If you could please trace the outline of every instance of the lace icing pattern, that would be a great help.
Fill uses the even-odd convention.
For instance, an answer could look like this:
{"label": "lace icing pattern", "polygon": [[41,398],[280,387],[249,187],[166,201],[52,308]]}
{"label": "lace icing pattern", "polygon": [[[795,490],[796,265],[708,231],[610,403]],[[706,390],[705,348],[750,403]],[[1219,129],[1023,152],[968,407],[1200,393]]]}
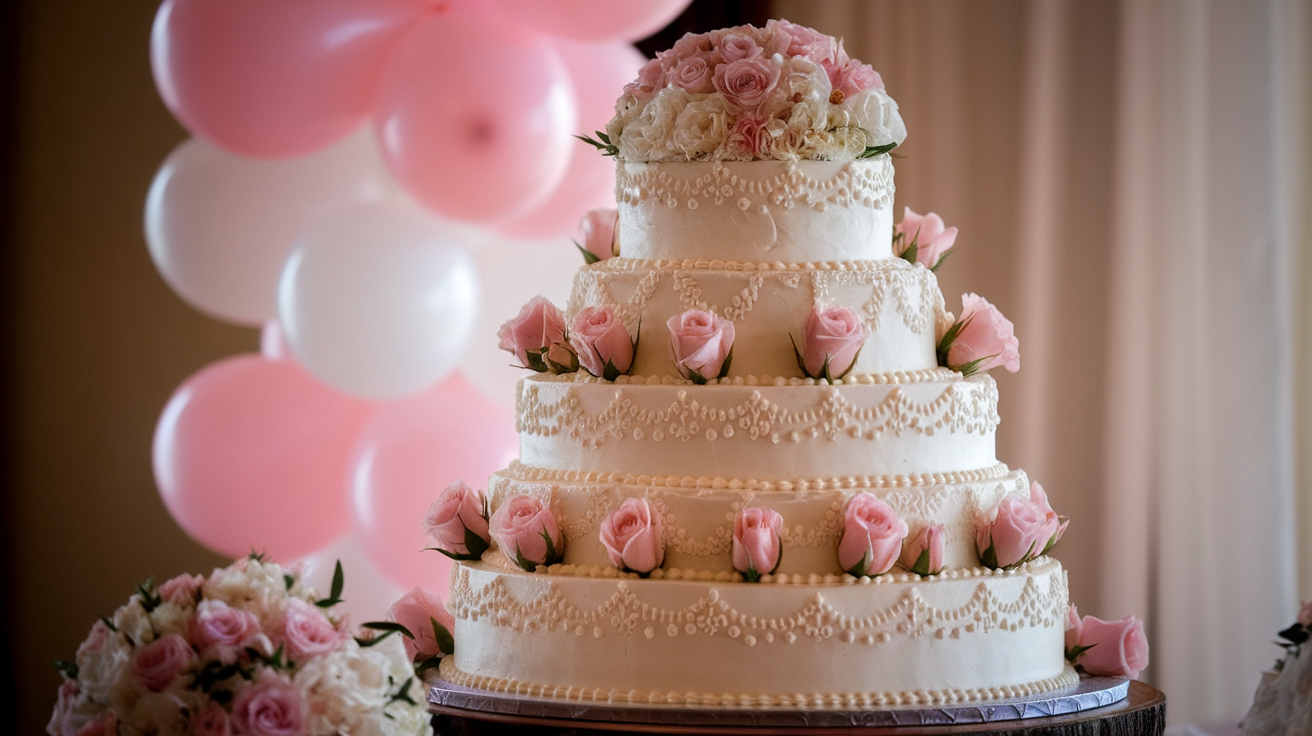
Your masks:
{"label": "lace icing pattern", "polygon": [[691,210],[710,205],[727,205],[743,211],[776,206],[788,209],[802,205],[822,212],[827,206],[883,208],[891,205],[894,193],[893,166],[886,156],[867,161],[846,163],[830,178],[822,179],[805,174],[795,161],[787,163],[782,171],[770,166],[776,173],[758,177],[736,175],[722,163],[717,162],[708,173],[696,177],[678,178],[669,167],[650,165],[638,167],[623,166],[617,167],[616,196],[618,204],[633,206],[646,201],[663,204],[671,209],[684,206]]}

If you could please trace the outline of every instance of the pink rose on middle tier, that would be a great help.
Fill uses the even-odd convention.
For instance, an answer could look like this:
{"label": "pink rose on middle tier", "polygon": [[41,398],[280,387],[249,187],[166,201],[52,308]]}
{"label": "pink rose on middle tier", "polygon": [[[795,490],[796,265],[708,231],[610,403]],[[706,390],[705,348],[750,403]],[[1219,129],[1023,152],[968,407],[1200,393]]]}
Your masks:
{"label": "pink rose on middle tier", "polygon": [[144,689],[154,692],[162,692],[183,672],[192,666],[196,660],[196,655],[191,646],[181,635],[171,634],[142,645],[135,649],[131,658],[131,670],[136,680]]}
{"label": "pink rose on middle tier", "polygon": [[1012,496],[1004,499],[998,506],[992,521],[981,525],[977,531],[976,543],[983,566],[999,569],[1009,569],[1031,560],[1040,555],[1046,544],[1056,531],[1056,521],[1050,519],[1036,506],[1028,500]]}
{"label": "pink rose on middle tier", "polygon": [[618,221],[618,211],[613,208],[601,208],[589,211],[580,219],[579,228],[583,250],[592,257],[587,259],[589,263],[607,260],[614,255],[614,244]]}
{"label": "pink rose on middle tier", "polygon": [[580,366],[592,375],[613,381],[616,377],[629,373],[634,355],[634,345],[624,326],[610,306],[590,306],[579,311],[574,321],[570,339],[577,354]]}
{"label": "pink rose on middle tier", "polygon": [[780,537],[783,520],[779,513],[771,509],[755,507],[748,507],[740,510],[735,518],[731,554],[732,564],[737,571],[743,574],[747,582],[757,582],[762,575],[771,574],[777,569],[782,557],[782,543]]}
{"label": "pink rose on middle tier", "polygon": [[486,499],[481,491],[471,488],[462,481],[456,481],[444,489],[429,508],[424,521],[425,532],[436,544],[439,551],[454,559],[477,559],[487,549],[490,538]]}
{"label": "pink rose on middle tier", "polygon": [[320,608],[304,600],[292,598],[288,601],[283,614],[282,627],[282,635],[283,641],[291,658],[298,661],[309,657],[330,653],[336,649],[347,636],[331,622]]}
{"label": "pink rose on middle tier", "polygon": [[671,334],[673,351],[677,369],[682,376],[700,384],[728,374],[735,334],[734,323],[709,311],[689,310],[668,319],[667,326]]}
{"label": "pink rose on middle tier", "polygon": [[866,328],[858,315],[849,308],[837,306],[822,307],[817,304],[813,308],[806,324],[802,350],[799,362],[804,373],[810,378],[831,380],[843,378],[853,367],[867,336]]}
{"label": "pink rose on middle tier", "polygon": [[436,593],[420,587],[415,587],[392,604],[388,612],[389,619],[406,627],[414,638],[404,637],[406,651],[412,662],[451,653],[442,647],[452,647],[452,640],[438,641],[439,632],[433,624],[434,620],[445,629],[446,636],[450,636],[455,628],[453,616],[447,610],[441,598]]}
{"label": "pink rose on middle tier", "polygon": [[505,500],[492,516],[490,527],[492,536],[505,556],[527,571],[533,572],[538,565],[549,565],[559,561],[563,552],[563,539],[556,520],[550,509],[534,497],[519,495]]}
{"label": "pink rose on middle tier", "polygon": [[944,568],[944,531],[942,526],[937,524],[926,525],[917,535],[906,540],[899,562],[906,570],[922,576],[938,575]]}
{"label": "pink rose on middle tier", "polygon": [[1014,334],[1014,325],[991,304],[977,294],[969,293],[962,296],[963,311],[961,316],[948,331],[939,347],[940,363],[953,370],[957,370],[967,375],[988,370],[1000,366],[1013,373],[1019,370],[1018,340]]}
{"label": "pink rose on middle tier", "polygon": [[769,95],[777,85],[781,74],[781,68],[771,59],[763,57],[741,59],[717,66],[713,78],[713,85],[724,97],[729,104],[745,110],[755,110]]}
{"label": "pink rose on middle tier", "polygon": [[1069,524],[1069,517],[1060,516],[1052,509],[1045,492],[1041,485],[1036,482],[1031,482],[1031,491],[1030,502],[1043,514],[1048,526],[1053,531],[1038,554],[1046,554],[1060,540]]}
{"label": "pink rose on middle tier", "polygon": [[[958,231],[956,227],[945,228],[944,222],[940,216],[932,212],[922,215],[916,213],[908,207],[904,207],[904,218],[894,228],[895,236],[900,239],[900,247],[904,251],[898,255],[923,265],[932,270],[937,269],[949,250],[954,246]],[[916,249],[913,260],[909,251],[914,242]]]}
{"label": "pink rose on middle tier", "polygon": [[233,664],[246,647],[255,642],[262,632],[258,618],[251,611],[235,608],[218,599],[207,599],[200,602],[188,627],[188,638],[203,657],[216,659],[225,664]]}
{"label": "pink rose on middle tier", "polygon": [[546,355],[554,345],[564,342],[565,319],[562,313],[544,297],[539,294],[524,305],[517,316],[503,324],[498,332],[499,348],[515,355],[521,366],[540,372],[552,370],[546,361]]}
{"label": "pink rose on middle tier", "polygon": [[648,502],[640,498],[628,498],[621,505],[606,516],[601,525],[600,538],[613,565],[620,569],[643,574],[650,573],[664,562],[663,524],[661,518],[654,514]]}
{"label": "pink rose on middle tier", "polygon": [[902,548],[902,543],[908,533],[908,526],[884,501],[867,492],[860,492],[850,499],[844,513],[844,525],[837,552],[840,567],[855,577],[874,576],[887,572],[898,559]]}

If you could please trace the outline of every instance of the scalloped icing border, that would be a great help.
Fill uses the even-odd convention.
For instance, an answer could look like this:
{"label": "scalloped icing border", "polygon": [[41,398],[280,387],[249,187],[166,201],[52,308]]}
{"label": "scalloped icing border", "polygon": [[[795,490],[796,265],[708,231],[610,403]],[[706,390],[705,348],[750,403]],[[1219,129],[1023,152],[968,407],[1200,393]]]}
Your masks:
{"label": "scalloped icing border", "polygon": [[967,380],[961,373],[944,367],[868,374],[853,374],[841,379],[828,380],[805,377],[772,376],[768,374],[737,376],[712,379],[701,385],[677,375],[622,375],[611,381],[580,371],[560,375],[544,374],[529,377],[552,383],[596,384],[642,386],[762,386],[766,387],[805,386],[881,385],[892,385],[933,382],[954,382]]}
{"label": "scalloped icing border", "polygon": [[899,257],[858,260],[802,262],[754,262],[704,258],[690,259],[669,259],[616,256],[581,268],[600,271],[629,272],[671,270],[704,270],[758,272],[792,271],[801,272],[826,271],[911,270],[925,267],[918,263],[913,264]]}
{"label": "scalloped icing border", "polygon": [[[623,162],[616,167],[616,202],[620,207],[663,206],[673,209],[682,205],[694,210],[704,205],[732,206],[744,211],[773,205],[787,209],[803,207],[822,212],[828,206],[880,209],[891,208],[894,192],[894,167],[887,155],[869,159],[849,161],[780,161],[764,166],[757,162]],[[748,170],[756,177],[733,173],[738,169]],[[818,177],[807,172],[830,169]]]}
{"label": "scalloped icing border", "polygon": [[446,681],[459,686],[512,694],[579,702],[716,706],[720,707],[840,709],[853,708],[934,706],[1024,697],[1076,686],[1080,676],[1067,664],[1061,675],[1019,685],[982,688],[859,693],[803,693],[776,695],[765,694],[649,692],[533,683],[511,678],[473,675],[460,670],[452,657],[445,657],[439,667],[439,674]]}

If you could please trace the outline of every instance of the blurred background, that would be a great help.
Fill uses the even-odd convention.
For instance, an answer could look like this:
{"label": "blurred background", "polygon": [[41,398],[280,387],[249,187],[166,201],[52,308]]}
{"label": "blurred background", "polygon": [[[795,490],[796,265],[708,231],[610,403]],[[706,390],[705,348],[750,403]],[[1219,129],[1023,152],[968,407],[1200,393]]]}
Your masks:
{"label": "blurred background", "polygon": [[[1023,371],[997,376],[1001,394],[998,458],[1043,483],[1057,509],[1075,520],[1057,555],[1069,568],[1071,596],[1082,612],[1110,619],[1134,613],[1147,620],[1153,662],[1143,678],[1167,692],[1171,722],[1234,723],[1246,710],[1260,674],[1279,653],[1270,642],[1312,594],[1312,395],[1309,391],[1312,260],[1310,111],[1312,11],[1300,0],[1105,2],[1098,0],[788,0],[733,2],[694,1],[670,26],[636,44],[648,57],[686,33],[782,17],[844,38],[848,52],[879,70],[910,131],[897,165],[896,210],[934,211],[960,230],[957,252],[939,279],[951,310],[965,291],[983,294],[1013,320],[1022,343]],[[0,732],[37,733],[47,720],[59,678],[49,661],[70,657],[96,617],[122,604],[135,582],[225,564],[171,519],[152,476],[152,435],[171,394],[189,377],[221,358],[260,351],[260,330],[210,318],[175,295],[153,262],[143,235],[143,206],[161,164],[188,136],[161,101],[151,74],[149,47],[156,0],[25,0],[0,9],[3,198],[0,208],[0,477],[3,483],[0,588]],[[483,303],[468,340],[494,344],[492,307],[515,311],[539,278],[536,290],[563,295],[577,256],[567,239],[525,239],[453,226],[479,270]],[[467,366],[442,385],[509,422],[505,379]],[[400,589],[405,574],[351,580],[346,589],[382,598]],[[318,553],[363,559],[360,542],[344,536]],[[406,574],[440,576],[438,563]]]}

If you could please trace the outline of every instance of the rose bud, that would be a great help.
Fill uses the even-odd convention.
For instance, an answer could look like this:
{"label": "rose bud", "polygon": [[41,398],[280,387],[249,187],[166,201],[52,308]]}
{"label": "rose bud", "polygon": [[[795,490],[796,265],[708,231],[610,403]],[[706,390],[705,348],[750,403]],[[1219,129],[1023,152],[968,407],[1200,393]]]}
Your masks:
{"label": "rose bud", "polygon": [[1033,504],[1026,500],[1014,497],[1007,497],[999,504],[992,521],[981,525],[977,531],[976,542],[982,565],[996,569],[1010,569],[1037,557],[1053,532],[1053,528],[1044,514]]}
{"label": "rose bud", "polygon": [[538,565],[550,565],[559,561],[563,552],[563,541],[557,522],[549,508],[535,498],[521,495],[506,499],[490,519],[490,534],[506,556],[526,571],[533,572]]}
{"label": "rose bud", "polygon": [[424,522],[425,532],[436,543],[434,549],[453,559],[470,560],[479,559],[489,545],[489,524],[486,498],[482,492],[471,488],[461,481],[456,481],[444,489],[428,509]]}
{"label": "rose bud", "polygon": [[552,373],[559,374],[576,372],[579,368],[579,360],[572,345],[568,342],[553,342],[544,355],[545,361]]}
{"label": "rose bud", "polygon": [[387,613],[388,619],[404,626],[412,635],[403,639],[407,654],[413,661],[422,661],[429,658],[454,653],[452,634],[455,625],[453,616],[449,613],[438,594],[420,587],[415,587],[392,604]]}
{"label": "rose bud", "polygon": [[579,365],[592,375],[612,381],[620,375],[627,374],[631,368],[635,348],[623,324],[615,314],[612,308],[605,306],[593,306],[582,309],[576,316],[570,337],[571,343],[577,353]]}
{"label": "rose bud", "polygon": [[1088,674],[1100,676],[1120,676],[1134,678],[1148,665],[1149,649],[1141,620],[1133,616],[1106,622],[1092,616],[1084,616],[1081,622],[1074,662]]}
{"label": "rose bud", "polygon": [[582,253],[586,263],[590,264],[609,259],[615,254],[615,244],[618,220],[618,211],[611,208],[589,210],[582,218],[578,228],[582,243],[574,242]]}
{"label": "rose bud", "polygon": [[954,244],[959,230],[955,227],[946,228],[940,216],[931,212],[921,216],[906,206],[903,220],[894,227],[894,240],[900,244],[900,257],[913,263],[920,263],[933,271],[937,270]]}
{"label": "rose bud", "polygon": [[940,364],[968,376],[974,373],[1000,366],[1013,373],[1019,369],[1018,341],[1014,334],[1014,326],[992,304],[972,293],[963,295],[963,311],[961,316],[947,331],[939,343],[937,350]]}
{"label": "rose bud", "polygon": [[844,377],[852,368],[867,336],[866,328],[857,314],[849,308],[836,306],[822,308],[815,304],[806,324],[803,345],[803,349],[799,352],[794,344],[799,366],[805,375],[811,378],[832,381]]}
{"label": "rose bud", "polygon": [[660,566],[664,559],[663,523],[660,517],[654,515],[647,500],[638,498],[628,498],[621,505],[606,516],[601,525],[600,538],[607,551],[612,564],[621,569],[645,575]]}
{"label": "rose bud", "polygon": [[855,577],[874,576],[887,572],[897,560],[901,551],[902,542],[908,533],[908,527],[885,502],[869,493],[862,492],[855,495],[849,500],[844,515],[844,526],[838,549],[838,560],[841,568]]}
{"label": "rose bud", "polygon": [[517,317],[504,323],[498,331],[499,347],[515,355],[522,366],[540,372],[547,372],[551,370],[544,356],[554,344],[564,342],[565,321],[562,312],[541,295],[535,297],[522,307]]}
{"label": "rose bud", "polygon": [[909,537],[903,547],[899,563],[907,570],[921,576],[938,575],[944,568],[944,532],[941,525],[932,524],[925,527],[914,537]]}
{"label": "rose bud", "polygon": [[1068,610],[1065,625],[1065,647],[1067,654],[1067,658],[1073,661],[1074,657],[1073,650],[1078,644],[1082,623],[1075,604],[1071,604]]}
{"label": "rose bud", "polygon": [[1030,501],[1044,516],[1052,532],[1038,555],[1046,554],[1060,540],[1069,524],[1069,517],[1060,516],[1052,509],[1045,492],[1041,485],[1032,481]]}
{"label": "rose bud", "polygon": [[709,311],[689,310],[668,319],[667,325],[672,337],[672,343],[676,367],[680,375],[698,384],[705,384],[708,380],[726,376],[730,367],[734,337],[734,324]]}
{"label": "rose bud", "polygon": [[734,568],[742,574],[747,582],[758,582],[762,575],[771,574],[778,568],[782,555],[782,544],[780,536],[783,521],[781,515],[772,509],[750,507],[741,509],[735,517],[731,556]]}

